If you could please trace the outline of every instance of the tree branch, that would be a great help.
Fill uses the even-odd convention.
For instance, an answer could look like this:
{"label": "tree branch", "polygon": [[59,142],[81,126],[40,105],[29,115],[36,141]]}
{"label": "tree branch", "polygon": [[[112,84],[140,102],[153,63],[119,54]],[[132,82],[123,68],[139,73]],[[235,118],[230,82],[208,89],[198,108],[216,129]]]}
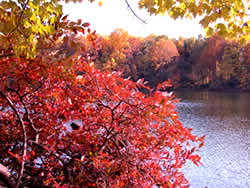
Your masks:
{"label": "tree branch", "polygon": [[29,2],[29,0],[27,0],[27,2],[23,5],[22,9],[23,7],[23,9],[19,18],[19,22],[17,23],[16,27],[11,30],[7,35],[8,36],[14,32],[15,32],[15,29],[16,31],[21,24],[22,18],[24,14],[24,12]]}
{"label": "tree branch", "polygon": [[[42,150],[49,152],[47,153],[54,156],[60,161],[61,161],[62,164],[65,165],[67,164],[62,160],[64,159],[61,159],[60,155],[58,153],[54,152],[51,150],[46,149],[46,147],[42,144],[40,144],[34,141],[30,141],[29,145],[33,146],[34,145],[38,147],[39,148],[44,149]],[[65,154],[64,152],[63,154]]]}
{"label": "tree branch", "polygon": [[29,115],[28,109],[26,105],[23,100],[23,96],[21,96],[19,92],[15,90],[13,90],[18,96],[20,100],[20,101],[22,104],[24,108],[25,112],[27,116],[27,120],[29,123],[32,129],[35,133],[36,137],[35,135],[35,142],[38,143],[39,135],[40,130],[36,128],[33,122],[33,121]]}
{"label": "tree branch", "polygon": [[0,95],[5,99],[6,99],[12,110],[13,110],[21,124],[23,133],[23,142],[22,159],[21,164],[18,175],[18,179],[16,184],[16,188],[18,188],[21,182],[21,181],[23,174],[24,168],[25,158],[27,151],[27,139],[26,128],[24,122],[19,113],[16,109],[13,103],[9,97],[5,95],[2,91],[0,91]]}
{"label": "tree branch", "polygon": [[8,168],[1,164],[0,165],[0,187],[2,182],[3,184],[4,182],[4,186],[7,186],[8,188],[12,188],[16,187],[14,185],[10,180],[10,172],[9,174]]}
{"label": "tree branch", "polygon": [[138,16],[131,7],[127,0],[125,0],[126,3],[129,9],[137,19],[138,19],[145,24],[146,24],[146,21],[145,21]]}
{"label": "tree branch", "polygon": [[6,53],[8,54],[4,54],[0,55],[0,58],[10,57],[16,54],[12,53]]}

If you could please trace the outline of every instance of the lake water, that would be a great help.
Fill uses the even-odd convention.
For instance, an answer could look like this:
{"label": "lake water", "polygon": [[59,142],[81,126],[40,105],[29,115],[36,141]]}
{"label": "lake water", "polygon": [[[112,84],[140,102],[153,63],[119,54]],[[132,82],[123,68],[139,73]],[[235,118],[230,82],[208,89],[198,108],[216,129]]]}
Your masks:
{"label": "lake water", "polygon": [[198,167],[191,163],[188,163],[182,170],[190,182],[191,187],[198,188],[207,186],[210,188],[232,188],[236,187],[243,188],[250,188],[250,93],[233,93],[211,92],[175,92],[176,96],[181,99],[180,103],[177,106],[181,122],[186,126],[193,128],[193,134],[198,135],[206,135],[205,140],[205,144],[199,153],[201,155],[203,166]]}

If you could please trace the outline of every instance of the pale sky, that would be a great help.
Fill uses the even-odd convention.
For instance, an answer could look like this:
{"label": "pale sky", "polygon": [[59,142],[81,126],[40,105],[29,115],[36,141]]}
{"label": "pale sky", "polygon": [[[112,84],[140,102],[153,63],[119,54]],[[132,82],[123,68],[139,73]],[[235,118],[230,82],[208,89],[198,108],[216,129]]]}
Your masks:
{"label": "pale sky", "polygon": [[166,35],[170,38],[177,38],[177,40],[180,36],[187,37],[196,37],[200,34],[204,35],[204,31],[200,25],[198,24],[198,20],[192,20],[188,19],[182,20],[174,20],[166,16],[156,15],[158,16],[151,16],[144,10],[140,10],[137,5],[137,0],[128,0],[128,1],[133,9],[139,17],[147,22],[147,25],[138,20],[128,8],[124,0],[104,0],[101,8],[98,4],[98,0],[96,2],[92,3],[86,0],[82,0],[84,1],[80,3],[69,3],[63,6],[65,14],[69,14],[69,19],[75,20],[80,19],[91,24],[90,27],[93,30],[102,35],[108,35],[117,28],[121,28],[129,32],[130,35],[139,36],[147,36],[151,34],[162,35],[162,34]]}

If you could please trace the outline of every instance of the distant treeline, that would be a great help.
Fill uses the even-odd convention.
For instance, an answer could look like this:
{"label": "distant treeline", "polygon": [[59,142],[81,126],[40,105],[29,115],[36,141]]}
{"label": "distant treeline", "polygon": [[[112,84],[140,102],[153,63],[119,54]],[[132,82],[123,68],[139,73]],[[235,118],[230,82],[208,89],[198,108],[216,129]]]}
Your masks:
{"label": "distant treeline", "polygon": [[71,40],[66,43],[62,41],[61,47],[70,49],[70,45],[80,43],[95,63],[96,67],[102,70],[117,71],[122,72],[124,77],[129,77],[135,81],[142,78],[149,82],[150,87],[155,87],[157,84],[169,79],[174,88],[211,89],[231,89],[250,90],[250,44],[245,45],[241,45],[238,40],[227,40],[217,35],[207,38],[200,37],[196,38],[188,38],[170,39],[164,35],[159,36],[151,35],[145,38],[131,36],[125,31],[121,29],[117,29],[108,36],[98,36],[96,42],[97,48],[95,48],[83,38],[75,36],[70,36]]}

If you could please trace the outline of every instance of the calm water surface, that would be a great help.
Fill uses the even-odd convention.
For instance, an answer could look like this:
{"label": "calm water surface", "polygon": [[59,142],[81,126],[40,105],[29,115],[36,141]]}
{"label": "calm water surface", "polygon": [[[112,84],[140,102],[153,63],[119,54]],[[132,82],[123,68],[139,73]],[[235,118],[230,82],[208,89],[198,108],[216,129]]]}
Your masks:
{"label": "calm water surface", "polygon": [[205,141],[205,145],[201,150],[200,154],[202,158],[203,167],[196,167],[193,163],[188,163],[183,169],[184,174],[190,181],[191,187],[198,188],[207,186],[214,188],[232,188],[236,187],[243,188],[250,188],[250,93],[235,93],[201,92],[175,92],[176,96],[181,99],[180,103],[177,106],[181,122],[186,126],[193,128],[193,134],[198,135],[206,135]]}

